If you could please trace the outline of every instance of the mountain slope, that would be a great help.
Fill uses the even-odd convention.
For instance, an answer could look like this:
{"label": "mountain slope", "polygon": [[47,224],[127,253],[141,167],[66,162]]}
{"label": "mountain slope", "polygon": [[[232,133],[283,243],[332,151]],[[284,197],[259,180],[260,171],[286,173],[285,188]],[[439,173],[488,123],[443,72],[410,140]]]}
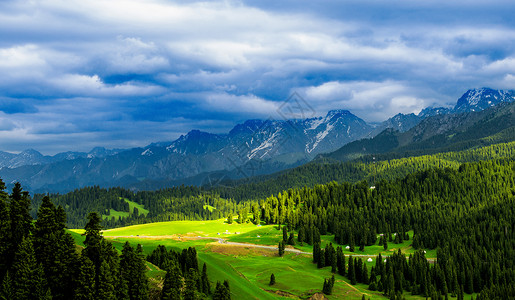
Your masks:
{"label": "mountain slope", "polygon": [[[343,161],[354,159],[361,156],[370,154],[393,153],[399,155],[410,156],[409,152],[424,153],[435,153],[439,151],[462,150],[476,146],[497,142],[506,142],[513,141],[515,137],[513,134],[515,126],[515,103],[504,103],[480,112],[471,112],[433,116],[426,119],[411,129],[403,133],[389,129],[371,139],[358,140],[343,147],[331,153],[320,155],[320,157]],[[496,134],[498,138],[491,138]]]}
{"label": "mountain slope", "polygon": [[156,143],[143,148],[136,148],[109,154],[105,149],[95,149],[90,153],[64,153],[49,158],[33,151],[25,153],[24,158],[29,154],[38,159],[26,160],[26,165],[8,165],[0,170],[0,177],[7,182],[18,180],[29,190],[41,192],[61,192],[89,185],[114,186],[134,186],[141,182],[152,181],[172,182],[179,183],[182,179],[198,177],[195,182],[204,181],[201,174],[222,171],[232,178],[239,178],[274,172],[287,168],[295,167],[312,159],[316,154],[337,149],[347,143],[367,135],[372,129],[366,122],[347,111],[341,110],[328,111],[327,116],[302,120],[249,120],[236,126],[227,134],[214,134],[194,130],[170,143]]}

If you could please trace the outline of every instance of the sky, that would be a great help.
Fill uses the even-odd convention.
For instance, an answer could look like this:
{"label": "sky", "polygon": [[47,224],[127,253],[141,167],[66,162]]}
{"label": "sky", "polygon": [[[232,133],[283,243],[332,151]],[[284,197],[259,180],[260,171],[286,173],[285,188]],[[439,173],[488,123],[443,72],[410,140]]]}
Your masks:
{"label": "sky", "polygon": [[193,129],[225,134],[236,124],[249,119],[283,118],[280,108],[293,95],[300,97],[316,116],[322,116],[332,109],[346,109],[368,122],[381,122],[398,113],[416,113],[426,106],[452,106],[463,93],[470,88],[489,87],[500,89],[515,89],[515,1],[485,1],[469,0],[443,1],[383,0],[327,1],[271,0],[249,1],[77,0],[1,0],[0,5],[0,150],[17,153],[30,147],[49,155],[65,151],[90,151],[93,147],[120,148],[141,147],[157,141],[171,141]]}

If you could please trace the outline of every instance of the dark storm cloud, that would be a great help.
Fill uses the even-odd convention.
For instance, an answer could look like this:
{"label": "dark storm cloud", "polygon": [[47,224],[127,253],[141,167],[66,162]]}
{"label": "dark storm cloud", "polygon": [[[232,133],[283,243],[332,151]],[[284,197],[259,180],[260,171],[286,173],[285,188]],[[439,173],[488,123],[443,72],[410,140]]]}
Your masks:
{"label": "dark storm cloud", "polygon": [[515,5],[510,1],[324,1],[142,1],[126,0],[104,1],[21,1],[10,0],[0,2],[0,138],[5,151],[19,151],[29,147],[50,153],[65,150],[89,150],[92,146],[125,147],[142,146],[155,141],[172,140],[192,129],[220,132],[228,131],[235,123],[250,118],[278,117],[277,108],[294,91],[301,93],[320,116],[330,109],[344,108],[369,121],[380,121],[399,112],[416,112],[428,105],[451,105],[467,89],[475,87],[513,88],[515,84],[515,21],[511,15]]}

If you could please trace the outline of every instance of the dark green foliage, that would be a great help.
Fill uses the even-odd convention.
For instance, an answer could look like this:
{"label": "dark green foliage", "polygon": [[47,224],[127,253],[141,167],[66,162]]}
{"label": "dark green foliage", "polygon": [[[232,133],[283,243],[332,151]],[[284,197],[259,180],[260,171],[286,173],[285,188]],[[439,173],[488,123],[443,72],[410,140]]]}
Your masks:
{"label": "dark green foliage", "polygon": [[4,277],[0,287],[0,300],[9,300],[14,299],[14,289],[12,279],[8,271],[7,271]]}
{"label": "dark green foliage", "polygon": [[96,293],[97,299],[106,299],[113,300],[117,299],[116,295],[115,286],[115,281],[116,279],[109,265],[106,261],[102,261],[99,271],[99,276],[98,287]]}
{"label": "dark green foliage", "polygon": [[228,212],[227,218],[227,222],[228,224],[232,224],[233,222],[233,216],[231,212],[229,214]]}
{"label": "dark green foliage", "polygon": [[12,269],[13,271],[12,288],[14,299],[46,299],[48,290],[45,279],[42,266],[37,262],[34,251],[32,240],[29,236],[22,240],[15,255]]}
{"label": "dark green foliage", "polygon": [[10,216],[10,224],[12,239],[16,243],[18,243],[28,236],[32,227],[32,218],[30,214],[30,199],[27,192],[23,191],[21,187],[20,183],[15,183],[15,186],[13,187],[12,194],[9,196],[10,200],[9,212]]}
{"label": "dark green foliage", "polygon": [[296,245],[295,240],[294,234],[295,233],[291,232],[288,238],[287,244],[290,245],[294,246]]}
{"label": "dark green foliage", "polygon": [[88,217],[89,222],[85,225],[85,240],[84,242],[85,248],[82,253],[89,258],[94,265],[97,272],[100,267],[101,257],[101,243],[102,239],[101,232],[102,229],[100,216],[95,212],[91,212]]}
{"label": "dark green foliage", "polygon": [[76,299],[80,300],[93,299],[96,293],[95,279],[96,275],[95,271],[95,267],[93,263],[86,255],[82,255],[80,261],[79,277],[78,282],[78,286],[76,294]]}
{"label": "dark green foliage", "polygon": [[183,291],[183,299],[186,300],[193,300],[198,299],[200,298],[197,291],[199,278],[197,270],[190,268],[187,273],[186,271],[185,281],[185,285]]}
{"label": "dark green foliage", "polygon": [[127,283],[129,299],[133,300],[148,299],[148,280],[146,274],[146,268],[140,244],[135,250],[127,241],[123,246],[120,264],[121,275]]}
{"label": "dark green foliage", "polygon": [[337,264],[338,274],[345,276],[346,274],[346,269],[345,256],[341,247],[339,246],[338,245],[336,253],[337,255]]}
{"label": "dark green foliage", "polygon": [[351,284],[354,285],[357,283],[356,273],[355,266],[355,261],[353,257],[351,256],[349,257],[348,268],[347,277],[350,281]]}
{"label": "dark green foliage", "polygon": [[200,290],[203,294],[207,295],[211,294],[211,288],[210,283],[208,277],[207,270],[207,266],[205,262],[203,265],[202,272],[200,280],[201,280],[201,290]]}
{"label": "dark green foliage", "polygon": [[271,286],[275,284],[276,282],[275,275],[272,273],[270,277],[270,280],[269,285]]}
{"label": "dark green foliage", "polygon": [[75,289],[75,282],[77,278],[78,258],[75,248],[75,244],[71,235],[65,232],[66,217],[62,208],[56,208],[48,197],[44,197],[38,211],[38,218],[35,223],[34,234],[34,246],[37,260],[42,264],[47,282],[52,294],[53,299],[72,299]]}
{"label": "dark green foliage", "polygon": [[228,282],[229,281],[224,281],[224,283],[222,284],[218,281],[216,285],[215,290],[213,294],[213,300],[231,300],[230,289]]}
{"label": "dark green foliage", "polygon": [[324,280],[323,290],[322,290],[324,294],[329,295],[333,294],[332,293],[333,288],[335,281],[335,279],[334,274],[332,277]]}
{"label": "dark green foliage", "polygon": [[284,241],[280,241],[278,245],[278,254],[281,258],[284,254],[285,250],[285,243]]}
{"label": "dark green foliage", "polygon": [[180,271],[177,265],[172,265],[167,272],[164,280],[162,293],[160,298],[163,300],[171,300],[180,299],[181,293],[181,289],[183,285],[182,278],[180,275]]}
{"label": "dark green foliage", "polygon": [[288,237],[287,226],[283,226],[282,229],[282,233],[283,241],[285,244],[288,240]]}
{"label": "dark green foliage", "polygon": [[12,262],[11,257],[11,252],[13,248],[11,232],[11,223],[10,221],[8,195],[4,190],[5,186],[4,181],[0,180],[0,280],[4,277],[10,266]]}

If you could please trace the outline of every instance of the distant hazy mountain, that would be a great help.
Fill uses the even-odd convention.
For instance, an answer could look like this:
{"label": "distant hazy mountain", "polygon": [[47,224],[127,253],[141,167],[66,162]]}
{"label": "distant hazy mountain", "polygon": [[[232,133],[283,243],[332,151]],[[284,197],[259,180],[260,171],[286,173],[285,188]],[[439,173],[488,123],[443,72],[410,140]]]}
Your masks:
{"label": "distant hazy mountain", "polygon": [[441,107],[436,108],[430,107],[424,109],[417,115],[413,114],[404,114],[400,113],[380,124],[370,135],[371,137],[375,136],[388,128],[403,132],[407,131],[415,126],[425,119],[432,116],[450,114],[481,111],[504,102],[513,102],[515,99],[515,91],[509,90],[495,90],[488,88],[481,88],[477,89],[470,89],[459,98],[456,105],[453,109]]}
{"label": "distant hazy mountain", "polygon": [[364,155],[388,153],[393,153],[399,156],[406,156],[410,153],[425,154],[441,151],[462,150],[494,143],[509,142],[515,140],[515,103],[504,102],[482,111],[476,112],[450,113],[428,117],[409,130],[404,132],[388,129],[382,132],[373,138],[354,141],[333,152],[321,155],[321,157],[344,161],[354,159]]}
{"label": "distant hazy mountain", "polygon": [[307,162],[317,154],[334,150],[350,142],[367,135],[373,129],[366,122],[345,110],[332,110],[323,117],[295,120],[250,120],[235,126],[228,134],[215,134],[194,130],[170,143],[155,143],[146,147],[114,152],[100,148],[95,148],[89,153],[66,152],[50,157],[33,150],[28,150],[16,155],[8,153],[0,153],[0,158],[5,156],[0,175],[6,181],[19,180],[27,189],[38,191],[56,191],[60,192],[88,185],[100,185],[104,186],[129,185],[151,180],[161,180],[179,182],[183,179],[197,176],[196,182],[205,181],[201,176],[210,172],[222,171],[234,178],[270,173]]}
{"label": "distant hazy mountain", "polygon": [[[142,189],[161,187],[173,184],[211,184],[212,180],[220,180],[224,178],[240,178],[272,173],[305,163],[322,153],[331,153],[323,156],[343,160],[351,159],[369,153],[383,153],[397,149],[411,150],[447,145],[453,142],[444,136],[457,137],[453,140],[463,139],[463,135],[480,117],[473,112],[492,106],[510,102],[515,99],[513,91],[500,91],[484,88],[467,91],[458,101],[454,108],[426,108],[418,114],[398,114],[374,128],[347,110],[331,110],[323,117],[289,120],[249,120],[237,125],[227,134],[215,134],[194,130],[172,142],[153,143],[146,147],[123,150],[115,149],[95,148],[89,152],[66,152],[51,156],[44,156],[31,148],[19,154],[0,152],[0,176],[5,182],[20,181],[27,190],[43,192],[62,192],[89,185],[114,186],[126,186]],[[489,123],[488,127],[495,131],[511,123],[509,119],[501,124]],[[475,129],[477,133],[484,131],[484,126]],[[359,140],[365,137],[375,137],[370,139]]]}
{"label": "distant hazy mountain", "polygon": [[87,153],[83,152],[67,152],[59,153],[53,156],[45,156],[33,149],[27,149],[18,154],[14,154],[0,151],[0,167],[14,168],[31,165],[40,165],[63,161],[66,160],[73,160],[79,158],[100,158],[116,154],[120,152],[120,149],[115,149],[109,150],[102,147],[96,147]]}

